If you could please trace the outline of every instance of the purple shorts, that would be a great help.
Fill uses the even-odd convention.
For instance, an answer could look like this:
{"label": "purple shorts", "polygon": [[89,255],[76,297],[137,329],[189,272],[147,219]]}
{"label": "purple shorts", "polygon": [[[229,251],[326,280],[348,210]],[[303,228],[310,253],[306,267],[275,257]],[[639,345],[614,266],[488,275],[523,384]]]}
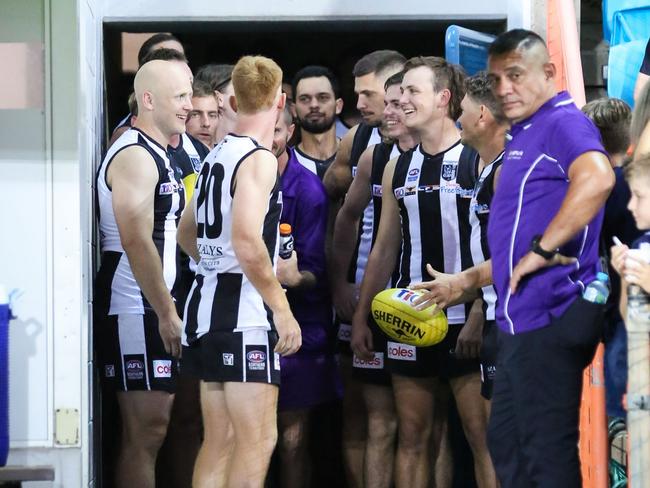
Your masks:
{"label": "purple shorts", "polygon": [[279,393],[278,406],[279,411],[293,410],[310,408],[342,397],[342,385],[335,356],[331,353],[305,352],[300,352],[287,357],[281,357],[281,381]]}

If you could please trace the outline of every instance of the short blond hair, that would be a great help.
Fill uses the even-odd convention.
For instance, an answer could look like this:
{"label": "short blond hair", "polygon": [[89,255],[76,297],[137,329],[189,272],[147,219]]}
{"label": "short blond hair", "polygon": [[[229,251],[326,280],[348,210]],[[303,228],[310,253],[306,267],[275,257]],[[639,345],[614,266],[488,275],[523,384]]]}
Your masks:
{"label": "short blond hair", "polygon": [[239,112],[252,114],[264,110],[270,109],[274,102],[282,81],[283,73],[281,69],[272,59],[262,56],[243,56],[236,64],[232,73],[232,82]]}
{"label": "short blond hair", "polygon": [[650,178],[650,153],[640,155],[636,160],[629,160],[624,163],[623,168],[625,178],[628,182],[636,178]]}

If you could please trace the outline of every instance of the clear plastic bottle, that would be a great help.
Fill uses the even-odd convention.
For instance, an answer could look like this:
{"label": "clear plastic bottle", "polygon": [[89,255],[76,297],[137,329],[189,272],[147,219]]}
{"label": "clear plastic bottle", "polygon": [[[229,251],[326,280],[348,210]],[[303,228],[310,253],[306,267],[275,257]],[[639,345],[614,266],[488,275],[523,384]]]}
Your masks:
{"label": "clear plastic bottle", "polygon": [[596,280],[592,281],[585,289],[583,295],[584,299],[593,303],[602,304],[606,303],[610,292],[609,287],[609,278],[607,274],[603,272],[598,272],[597,275]]}
{"label": "clear plastic bottle", "polygon": [[282,223],[279,227],[280,233],[279,256],[283,259],[289,259],[294,249],[294,240],[292,234],[292,229],[290,224],[286,223]]}

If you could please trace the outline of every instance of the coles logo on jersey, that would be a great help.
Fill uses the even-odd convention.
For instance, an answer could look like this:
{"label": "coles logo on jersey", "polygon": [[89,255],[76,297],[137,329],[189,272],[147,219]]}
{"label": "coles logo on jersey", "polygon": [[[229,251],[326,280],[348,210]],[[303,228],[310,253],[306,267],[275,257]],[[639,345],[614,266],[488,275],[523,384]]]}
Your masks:
{"label": "coles logo on jersey", "polygon": [[382,195],[382,185],[373,184],[372,187],[372,192],[373,196],[377,197],[381,197]]}
{"label": "coles logo on jersey", "polygon": [[380,352],[375,352],[373,358],[369,360],[365,360],[360,358],[355,354],[353,357],[353,367],[357,368],[368,369],[383,369],[384,365],[384,353]]}
{"label": "coles logo on jersey", "polygon": [[266,353],[260,350],[250,350],[246,356],[249,370],[264,370],[266,365]]}
{"label": "coles logo on jersey", "polygon": [[388,358],[396,360],[412,361],[416,361],[416,347],[411,345],[388,341],[387,344],[387,352]]}
{"label": "coles logo on jersey", "polygon": [[144,361],[137,359],[129,359],[125,361],[126,379],[129,380],[135,381],[144,379]]}
{"label": "coles logo on jersey", "polygon": [[443,162],[441,172],[441,176],[444,180],[451,181],[456,179],[457,174],[458,166],[457,162]]}
{"label": "coles logo on jersey", "polygon": [[171,378],[172,374],[172,364],[171,360],[154,360],[153,363],[154,378]]}

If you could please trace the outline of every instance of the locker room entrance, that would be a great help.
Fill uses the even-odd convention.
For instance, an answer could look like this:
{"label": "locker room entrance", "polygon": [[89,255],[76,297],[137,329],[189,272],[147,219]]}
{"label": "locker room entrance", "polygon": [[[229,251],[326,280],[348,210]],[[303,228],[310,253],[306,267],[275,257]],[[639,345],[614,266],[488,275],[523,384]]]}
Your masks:
{"label": "locker room entrance", "polygon": [[[353,87],[352,68],[357,59],[371,51],[379,49],[394,49],[409,57],[417,55],[431,55],[444,56],[445,31],[449,24],[455,24],[485,33],[496,34],[506,29],[506,19],[487,20],[388,18],[377,20],[322,21],[318,20],[280,21],[144,22],[112,22],[103,24],[104,92],[102,125],[103,150],[113,128],[129,112],[126,101],[131,91],[134,73],[124,69],[125,46],[124,33],[172,32],[183,44],[193,72],[206,63],[235,63],[243,54],[263,54],[276,60],[284,70],[286,80],[290,81],[296,71],[307,64],[319,64],[327,66],[338,76],[344,101],[344,115],[354,114],[356,103]],[[116,405],[107,400],[108,395],[99,396],[99,391],[95,391],[96,402],[102,406],[96,409],[100,417],[95,421],[102,433],[95,438],[95,458],[100,486],[111,486],[114,451],[110,444],[114,440],[116,413]],[[330,477],[318,481],[324,486],[344,486],[342,472],[337,469],[327,473]],[[463,471],[472,473],[471,467],[464,470],[462,466],[456,474],[454,486],[473,486],[463,478]],[[337,419],[335,410],[321,412],[321,416]],[[272,480],[268,486],[275,486]]]}

